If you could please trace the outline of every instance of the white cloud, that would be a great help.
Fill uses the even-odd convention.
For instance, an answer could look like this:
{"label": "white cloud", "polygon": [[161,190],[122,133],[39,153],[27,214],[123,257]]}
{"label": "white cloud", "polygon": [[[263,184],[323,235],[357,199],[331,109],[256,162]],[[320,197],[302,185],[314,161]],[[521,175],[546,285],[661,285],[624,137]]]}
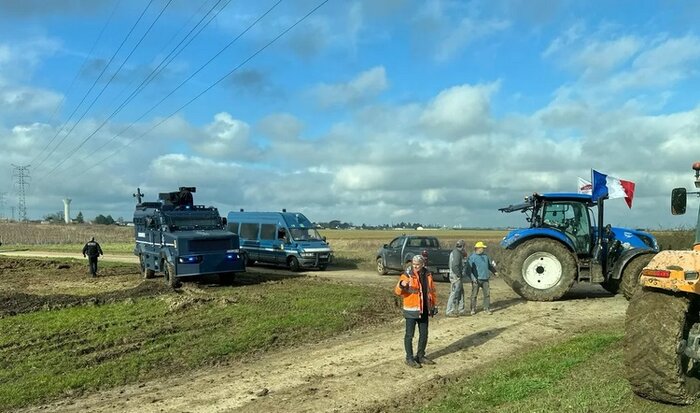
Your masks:
{"label": "white cloud", "polygon": [[498,83],[474,86],[466,85],[455,86],[440,92],[428,105],[421,117],[421,121],[424,127],[438,133],[444,134],[446,138],[457,137],[486,132],[490,126],[490,95],[498,89]]}
{"label": "white cloud", "polygon": [[378,66],[361,73],[351,80],[345,83],[329,84],[322,84],[315,87],[313,94],[321,107],[328,108],[358,105],[366,102],[386,90],[389,84],[384,67]]}
{"label": "white cloud", "polygon": [[280,140],[286,141],[295,140],[299,138],[304,128],[303,124],[299,119],[292,115],[287,113],[281,113],[267,116],[259,122],[258,127],[265,136],[275,141]]}
{"label": "white cloud", "polygon": [[197,139],[193,146],[198,153],[215,158],[247,158],[253,155],[256,151],[252,146],[250,140],[250,126],[241,120],[235,119],[228,113],[219,113],[214,116],[214,121],[205,127],[203,136]]}

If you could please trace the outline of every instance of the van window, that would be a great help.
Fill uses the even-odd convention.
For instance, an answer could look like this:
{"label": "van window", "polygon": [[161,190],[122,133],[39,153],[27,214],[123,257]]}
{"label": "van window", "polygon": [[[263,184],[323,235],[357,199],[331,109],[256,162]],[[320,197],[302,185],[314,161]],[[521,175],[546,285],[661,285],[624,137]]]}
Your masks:
{"label": "van window", "polygon": [[275,240],[276,236],[276,225],[274,224],[261,224],[260,239],[263,240]]}
{"label": "van window", "polygon": [[229,222],[227,228],[230,231],[236,234],[238,234],[239,227],[240,223],[236,222]]}
{"label": "van window", "polygon": [[243,223],[242,225],[241,223],[240,233],[240,237],[246,239],[257,239],[258,231],[258,226],[260,226],[256,223]]}

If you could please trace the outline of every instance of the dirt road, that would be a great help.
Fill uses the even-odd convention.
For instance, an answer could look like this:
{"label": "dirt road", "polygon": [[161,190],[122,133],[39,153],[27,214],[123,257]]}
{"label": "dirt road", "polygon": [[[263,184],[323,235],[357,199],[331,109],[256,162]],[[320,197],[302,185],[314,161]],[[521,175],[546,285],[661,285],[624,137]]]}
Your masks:
{"label": "dirt road", "polygon": [[[568,295],[564,301],[552,303],[525,302],[518,298],[499,278],[492,282],[493,315],[479,314],[457,318],[446,318],[441,314],[431,322],[428,354],[438,365],[411,370],[403,362],[403,321],[398,314],[395,322],[383,327],[348,333],[335,338],[300,348],[286,350],[162,380],[122,387],[77,398],[68,399],[38,408],[46,412],[260,412],[365,412],[390,410],[399,405],[421,382],[433,387],[441,386],[453,377],[478,370],[492,362],[510,357],[524,349],[540,345],[544,342],[560,340],[593,325],[622,323],[627,303],[621,296],[612,297],[597,287],[581,288]],[[308,276],[329,278],[347,282],[370,283],[390,289],[396,281],[396,276],[381,277],[373,273],[354,270],[309,272]],[[438,283],[439,298],[443,304],[447,297],[449,284]]]}

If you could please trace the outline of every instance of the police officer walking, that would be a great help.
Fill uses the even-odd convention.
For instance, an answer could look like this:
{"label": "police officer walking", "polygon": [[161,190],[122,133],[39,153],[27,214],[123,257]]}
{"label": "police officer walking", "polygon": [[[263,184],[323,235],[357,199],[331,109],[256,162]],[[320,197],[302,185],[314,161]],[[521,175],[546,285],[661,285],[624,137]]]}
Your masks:
{"label": "police officer walking", "polygon": [[86,257],[87,255],[89,262],[89,269],[92,277],[96,277],[97,273],[97,267],[98,257],[104,254],[98,242],[96,242],[93,236],[90,241],[85,244],[82,251],[83,256]]}

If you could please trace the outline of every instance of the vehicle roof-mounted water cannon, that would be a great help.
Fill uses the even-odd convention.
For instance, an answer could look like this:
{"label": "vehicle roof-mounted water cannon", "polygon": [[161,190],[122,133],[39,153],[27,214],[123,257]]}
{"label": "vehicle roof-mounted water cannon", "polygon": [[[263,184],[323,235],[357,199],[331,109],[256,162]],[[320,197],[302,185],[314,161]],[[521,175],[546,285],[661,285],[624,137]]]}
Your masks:
{"label": "vehicle roof-mounted water cannon", "polygon": [[182,207],[193,206],[194,204],[192,193],[196,192],[196,187],[180,187],[178,191],[173,192],[159,193],[159,198],[163,203],[165,205],[171,205],[174,207]]}
{"label": "vehicle roof-mounted water cannon", "polygon": [[[673,188],[671,196],[671,213],[674,215],[681,215],[686,213],[687,201],[688,194],[696,195],[700,198],[700,191],[690,192],[685,189],[687,188]],[[696,225],[696,233],[694,245],[694,250],[700,250],[700,209],[699,207],[698,216],[698,221]],[[692,168],[695,172],[695,180],[694,184],[696,188],[700,189],[700,162],[694,162]]]}

